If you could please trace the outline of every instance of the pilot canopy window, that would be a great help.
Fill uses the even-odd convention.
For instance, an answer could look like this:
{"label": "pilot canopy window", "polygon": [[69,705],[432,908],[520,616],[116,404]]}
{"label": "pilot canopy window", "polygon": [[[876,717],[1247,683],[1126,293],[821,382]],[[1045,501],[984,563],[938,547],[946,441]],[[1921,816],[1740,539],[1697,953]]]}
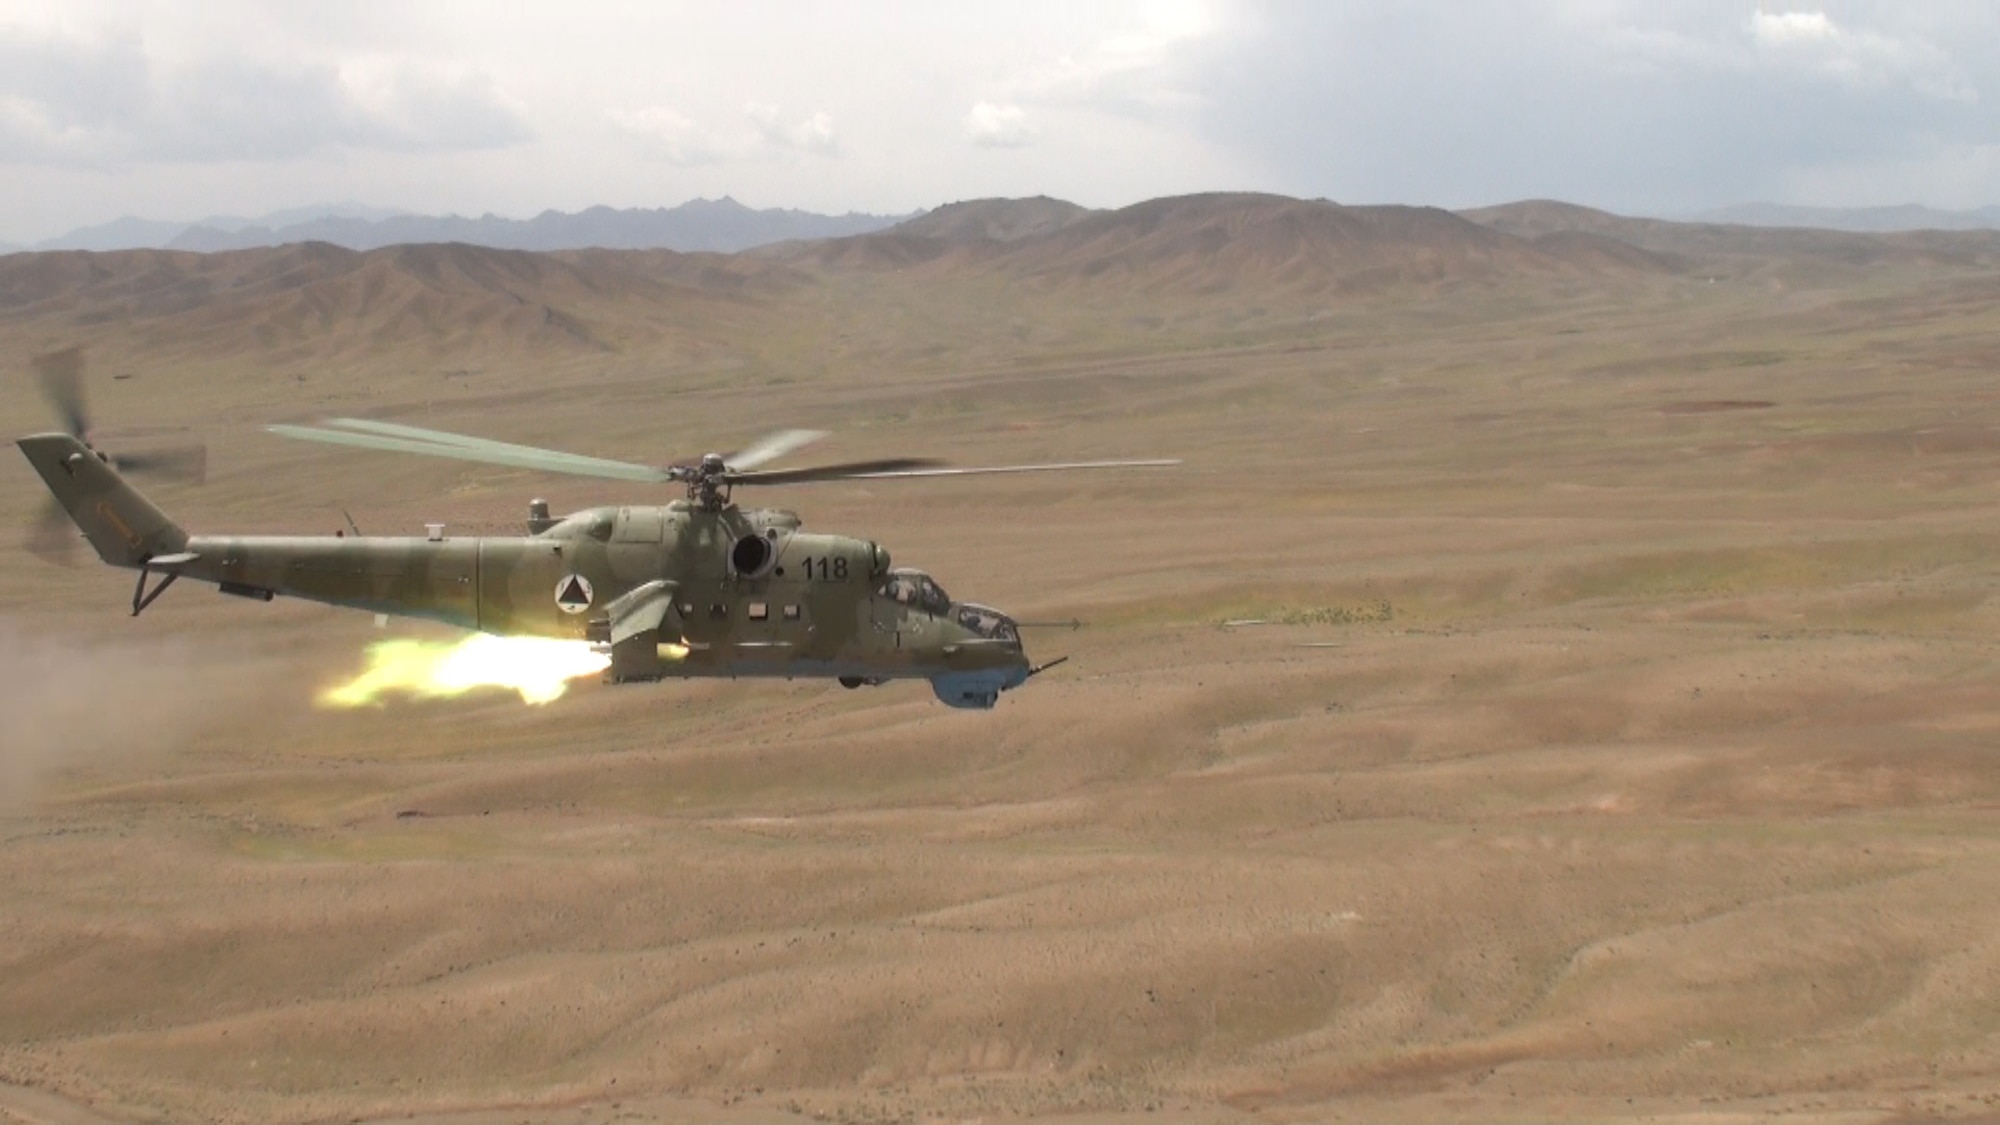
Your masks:
{"label": "pilot canopy window", "polygon": [[877,591],[880,596],[935,616],[942,616],[950,610],[951,601],[950,596],[926,574],[916,571],[894,570]]}

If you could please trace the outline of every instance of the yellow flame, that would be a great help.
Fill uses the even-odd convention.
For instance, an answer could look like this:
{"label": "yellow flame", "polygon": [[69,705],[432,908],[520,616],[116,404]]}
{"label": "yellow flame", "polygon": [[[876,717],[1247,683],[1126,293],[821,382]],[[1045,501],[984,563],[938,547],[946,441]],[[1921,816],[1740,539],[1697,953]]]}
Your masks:
{"label": "yellow flame", "polygon": [[323,691],[316,700],[321,706],[347,708],[381,704],[391,693],[421,698],[455,697],[483,687],[515,690],[526,704],[543,705],[563,696],[571,679],[600,673],[609,666],[609,656],[593,650],[587,642],[528,637],[503,637],[476,633],[458,642],[400,639],[380,641],[367,647],[367,669],[352,679]]}

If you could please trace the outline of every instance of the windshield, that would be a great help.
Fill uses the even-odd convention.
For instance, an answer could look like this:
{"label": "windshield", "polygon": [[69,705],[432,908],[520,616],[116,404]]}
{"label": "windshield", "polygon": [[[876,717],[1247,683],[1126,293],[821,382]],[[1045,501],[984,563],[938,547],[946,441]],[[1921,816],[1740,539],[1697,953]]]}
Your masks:
{"label": "windshield", "polygon": [[957,621],[963,627],[979,636],[997,640],[1018,642],[1019,638],[1017,627],[1014,621],[998,610],[966,602],[958,608]]}
{"label": "windshield", "polygon": [[948,594],[926,574],[920,571],[900,569],[894,570],[878,589],[878,594],[903,605],[918,609],[935,616],[942,616],[950,610],[951,601]]}

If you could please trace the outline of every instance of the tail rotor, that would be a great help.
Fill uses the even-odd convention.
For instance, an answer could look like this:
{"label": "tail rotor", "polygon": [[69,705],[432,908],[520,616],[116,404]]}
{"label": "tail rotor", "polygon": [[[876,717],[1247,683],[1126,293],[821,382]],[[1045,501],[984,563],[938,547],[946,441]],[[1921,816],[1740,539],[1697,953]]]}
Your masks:
{"label": "tail rotor", "polygon": [[[174,446],[114,456],[98,448],[90,441],[91,421],[85,389],[85,359],[83,346],[72,346],[32,357],[29,364],[43,393],[67,433],[81,441],[87,449],[116,470],[166,480],[197,484],[206,481],[206,445]],[[71,564],[78,558],[79,530],[59,503],[51,498],[28,531],[26,546],[31,553],[57,564]]]}

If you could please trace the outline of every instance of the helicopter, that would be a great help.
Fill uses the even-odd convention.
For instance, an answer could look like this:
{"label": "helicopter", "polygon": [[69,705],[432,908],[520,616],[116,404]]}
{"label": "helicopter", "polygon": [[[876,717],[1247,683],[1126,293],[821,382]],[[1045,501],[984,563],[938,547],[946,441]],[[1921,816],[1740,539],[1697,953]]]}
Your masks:
{"label": "helicopter", "polygon": [[265,429],[293,439],[636,483],[680,485],[683,495],[664,504],[591,507],[556,518],[542,499],[531,500],[521,536],[446,537],[443,524],[427,524],[425,537],[191,535],[127,482],[120,469],[179,469],[198,457],[184,450],[146,457],[117,457],[92,446],[82,392],[80,353],[72,349],[38,358],[34,365],[68,429],[24,437],[16,442],[60,506],[44,519],[43,547],[52,521],[72,520],[105,564],[138,571],[130,612],[137,617],[181,577],[212,584],[223,594],[267,602],[281,595],[393,616],[429,619],[484,633],[587,641],[609,656],[608,682],[627,683],[698,677],[831,678],[848,689],[922,678],[949,707],[991,710],[1001,695],[1067,659],[1030,664],[1017,619],[991,606],[955,599],[923,570],[893,566],[889,550],[871,539],[808,531],[792,510],[737,506],[734,489],[838,480],[897,480],[994,474],[1167,467],[1178,460],[1123,460],[960,468],[923,458],[893,458],[786,469],[761,467],[826,436],[819,430],[781,430],[729,456],[710,453],[691,463],[655,466],[590,457],[378,420],[348,417]]}

